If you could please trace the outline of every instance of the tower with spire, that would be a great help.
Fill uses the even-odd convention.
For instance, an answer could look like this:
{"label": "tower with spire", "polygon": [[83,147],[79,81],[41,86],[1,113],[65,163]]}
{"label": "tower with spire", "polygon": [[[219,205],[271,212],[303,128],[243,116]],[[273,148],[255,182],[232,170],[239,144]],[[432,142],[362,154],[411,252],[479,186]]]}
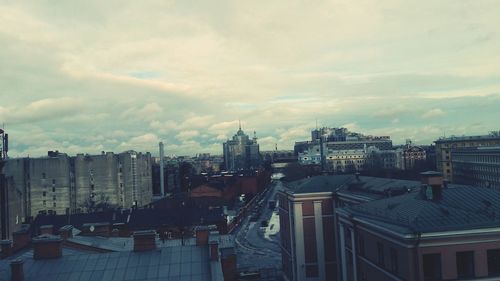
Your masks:
{"label": "tower with spire", "polygon": [[239,120],[239,125],[238,130],[234,136],[229,140],[223,143],[224,162],[227,171],[234,171],[249,170],[258,168],[261,163],[259,147],[257,140],[256,132],[254,130],[254,135],[251,139],[242,129],[241,124],[241,120]]}

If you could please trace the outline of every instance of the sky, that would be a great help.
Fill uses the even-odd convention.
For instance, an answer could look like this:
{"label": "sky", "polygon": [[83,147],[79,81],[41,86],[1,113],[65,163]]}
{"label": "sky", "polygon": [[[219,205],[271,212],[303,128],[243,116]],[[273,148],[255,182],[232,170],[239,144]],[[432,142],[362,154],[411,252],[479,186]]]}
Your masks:
{"label": "sky", "polygon": [[0,119],[10,137],[10,157],[41,156],[49,150],[58,150],[70,154],[133,150],[158,154],[158,141],[164,141],[167,155],[192,155],[203,152],[222,154],[222,143],[236,133],[240,119],[244,131],[252,136],[255,130],[262,150],[293,149],[294,141],[307,140],[314,126],[344,127],[360,133],[391,136],[395,144],[411,139],[418,144],[429,144],[441,136],[486,134],[500,128],[500,7],[499,1],[476,0],[402,1],[397,0],[321,1],[189,1],[119,1],[115,0],[57,1],[0,1]]}

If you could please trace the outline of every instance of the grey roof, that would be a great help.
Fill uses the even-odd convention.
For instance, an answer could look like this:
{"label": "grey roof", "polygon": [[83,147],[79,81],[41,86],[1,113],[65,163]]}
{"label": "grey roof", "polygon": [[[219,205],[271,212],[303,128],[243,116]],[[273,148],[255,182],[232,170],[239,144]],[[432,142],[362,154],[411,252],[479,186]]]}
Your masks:
{"label": "grey roof", "polygon": [[[110,237],[88,236],[77,236],[66,239],[70,242],[86,246],[112,251],[133,251],[133,238],[129,237]],[[178,239],[167,239],[163,242],[161,239],[156,239],[156,244],[157,248],[170,247],[178,247],[183,245],[196,246],[196,238],[190,238]],[[215,239],[218,241],[220,249],[229,248],[234,248],[234,237],[231,235],[210,234],[210,239]]]}
{"label": "grey roof", "polygon": [[[384,198],[408,193],[410,191],[419,189],[422,183],[419,181],[385,178],[362,176],[357,177],[354,175],[325,175],[307,178],[292,182],[286,184],[286,188],[296,194],[305,193],[328,192],[335,192],[341,195],[348,195],[365,197],[367,201]],[[465,187],[464,185],[452,184],[448,184],[449,188]],[[435,175],[434,172],[428,172],[428,175]]]}
{"label": "grey roof", "polygon": [[357,179],[355,175],[331,175],[329,176],[317,176],[293,182],[288,184],[287,188],[296,194],[304,193],[327,192],[335,192],[342,195],[346,195],[361,196],[367,198],[364,200],[373,200],[407,193],[410,190],[418,189],[422,184],[418,181],[404,180],[396,179],[360,176]]}
{"label": "grey roof", "polygon": [[419,233],[445,231],[462,230],[500,227],[500,191],[496,190],[478,187],[459,187],[455,188],[442,189],[442,200],[428,200],[419,192],[413,192],[408,194],[385,199],[378,200],[341,209],[350,213],[355,217],[366,219],[393,230],[400,233]]}
{"label": "grey roof", "polygon": [[[189,280],[194,281],[223,280],[220,262],[210,262],[209,258],[208,247],[191,245],[179,247],[167,247],[152,251],[140,252],[117,252],[93,254],[68,255],[57,259],[37,260],[30,258],[25,258],[24,268],[25,280],[50,281],[88,281],[137,280],[151,281],[162,280]],[[10,281],[10,260],[1,260],[0,265],[0,272]]]}
{"label": "grey roof", "polygon": [[317,176],[299,180],[287,184],[286,187],[291,190],[295,193],[303,193],[326,192],[334,192],[339,188],[344,186],[355,179],[355,175],[337,175],[333,176]]}

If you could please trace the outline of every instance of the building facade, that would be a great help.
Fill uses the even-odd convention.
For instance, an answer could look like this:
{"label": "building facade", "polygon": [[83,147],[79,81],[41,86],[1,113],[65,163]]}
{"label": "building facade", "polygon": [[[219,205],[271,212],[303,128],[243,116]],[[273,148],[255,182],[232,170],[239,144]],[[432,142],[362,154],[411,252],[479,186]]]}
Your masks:
{"label": "building facade", "polygon": [[424,165],[427,159],[426,155],[426,151],[423,147],[415,146],[408,144],[401,148],[396,149],[396,168],[403,170],[412,170],[420,165]]}
{"label": "building facade", "polygon": [[[388,136],[366,136],[358,133],[350,132],[345,128],[324,128],[313,130],[311,133],[311,141],[295,142],[294,151],[298,158],[299,163],[305,165],[321,165],[323,170],[341,173],[359,171],[366,169],[368,165],[367,161],[371,156],[368,151],[369,148],[374,148],[378,151],[387,151],[392,150],[392,142]],[[370,154],[376,153],[372,150]]]}
{"label": "building facade", "polygon": [[306,280],[327,280],[332,281],[341,280],[339,251],[338,242],[340,238],[335,214],[335,210],[339,208],[403,194],[411,190],[417,189],[421,184],[417,181],[410,181],[350,175],[336,175],[334,176],[320,176],[308,178],[287,184],[284,190],[278,193],[280,221],[280,237],[282,252],[282,266],[284,279],[297,281]]}
{"label": "building facade", "polygon": [[436,160],[437,170],[443,174],[444,178],[449,181],[453,182],[453,176],[452,157],[451,153],[452,149],[463,148],[477,147],[488,146],[500,146],[500,132],[492,132],[488,135],[476,136],[467,136],[457,137],[441,138],[435,141],[436,147]]}
{"label": "building facade", "polygon": [[500,190],[500,146],[498,147],[483,147],[471,148],[451,149],[453,173],[453,182],[460,184],[469,185],[492,188],[495,189]]}
{"label": "building facade", "polygon": [[225,142],[223,144],[224,162],[226,170],[231,171],[245,170],[252,169],[257,169],[261,163],[259,147],[256,136],[252,139],[242,131],[241,126],[237,132],[232,139]]}
{"label": "building facade", "polygon": [[145,205],[151,201],[152,193],[151,166],[151,157],[149,153],[138,153],[131,150],[120,154],[115,154],[110,152],[99,155],[86,155],[80,154],[72,158],[66,154],[57,152],[49,152],[47,157],[33,158],[23,158],[9,159],[4,166],[5,175],[8,185],[19,193],[26,216],[35,216],[40,213],[57,214],[76,213],[82,211],[89,211],[92,206],[127,208]]}

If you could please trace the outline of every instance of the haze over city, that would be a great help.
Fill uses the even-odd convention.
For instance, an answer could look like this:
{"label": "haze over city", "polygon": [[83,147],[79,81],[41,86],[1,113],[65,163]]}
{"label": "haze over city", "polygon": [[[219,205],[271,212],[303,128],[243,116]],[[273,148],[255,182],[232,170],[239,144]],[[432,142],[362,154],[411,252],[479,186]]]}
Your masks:
{"label": "haze over city", "polygon": [[500,7],[497,1],[313,1],[205,1],[91,1],[69,2],[33,1],[29,4],[3,0],[0,7],[0,117],[13,140],[10,149],[10,157],[39,156],[56,149],[68,153],[135,150],[156,152],[159,140],[164,140],[167,154],[222,153],[221,144],[235,133],[241,119],[243,130],[251,136],[256,130],[261,150],[291,149],[295,141],[309,138],[310,130],[317,125],[343,127],[366,134],[391,136],[396,145],[410,138],[416,143],[429,144],[441,136],[483,134],[498,128],[500,96],[500,40],[498,32]]}

